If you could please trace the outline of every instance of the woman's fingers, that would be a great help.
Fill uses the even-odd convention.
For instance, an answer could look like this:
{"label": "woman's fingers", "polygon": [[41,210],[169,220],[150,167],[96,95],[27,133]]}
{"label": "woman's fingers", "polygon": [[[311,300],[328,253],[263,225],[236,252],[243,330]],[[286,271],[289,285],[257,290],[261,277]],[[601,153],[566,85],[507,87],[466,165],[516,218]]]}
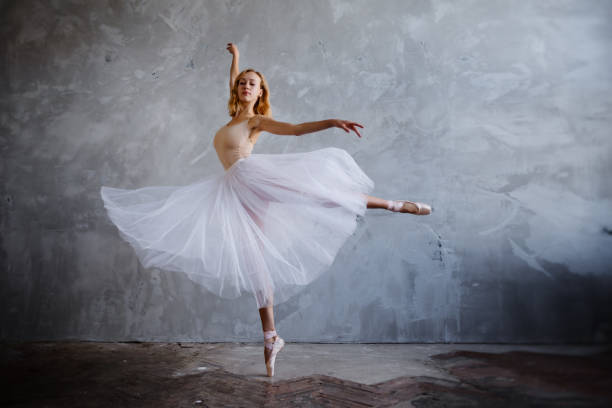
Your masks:
{"label": "woman's fingers", "polygon": [[364,128],[363,126],[358,123],[354,122],[346,122],[346,125],[357,134],[360,138],[362,137],[356,127],[359,127]]}
{"label": "woman's fingers", "polygon": [[233,54],[237,53],[238,50],[236,45],[233,43],[227,43],[227,48],[226,48],[229,52]]}
{"label": "woman's fingers", "polygon": [[337,124],[335,125],[340,128],[341,128],[346,131],[344,132],[350,133],[351,130],[355,132],[360,138],[362,137],[357,128],[358,127],[364,128],[364,126],[358,123],[344,120],[335,120]]}

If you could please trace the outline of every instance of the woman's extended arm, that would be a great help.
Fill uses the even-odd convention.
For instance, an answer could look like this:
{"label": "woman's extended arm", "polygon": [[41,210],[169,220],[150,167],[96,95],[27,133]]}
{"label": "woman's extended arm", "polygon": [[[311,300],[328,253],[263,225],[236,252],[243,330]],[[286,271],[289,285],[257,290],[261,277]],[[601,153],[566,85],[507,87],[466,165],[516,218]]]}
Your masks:
{"label": "woman's extended arm", "polygon": [[320,121],[306,122],[298,124],[294,124],[276,121],[268,117],[261,115],[257,115],[249,120],[249,127],[254,127],[260,130],[279,135],[294,135],[299,136],[303,134],[316,132],[322,130],[332,127],[338,127],[343,129],[347,132],[354,131],[360,138],[361,136],[357,128],[358,127],[364,128],[363,126],[355,122],[337,119],[329,119]]}
{"label": "woman's extended arm", "polygon": [[235,80],[239,73],[239,53],[238,49],[236,45],[232,43],[228,43],[227,49],[233,56],[232,63],[230,69],[230,83],[229,81],[230,94],[232,90],[234,85]]}

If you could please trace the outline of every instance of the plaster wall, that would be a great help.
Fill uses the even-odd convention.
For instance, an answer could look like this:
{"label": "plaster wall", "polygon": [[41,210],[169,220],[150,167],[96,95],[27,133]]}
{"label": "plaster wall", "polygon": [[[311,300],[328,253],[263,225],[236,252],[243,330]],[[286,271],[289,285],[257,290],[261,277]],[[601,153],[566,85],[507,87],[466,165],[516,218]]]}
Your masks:
{"label": "plaster wall", "polygon": [[5,339],[65,339],[171,341],[248,341],[261,339],[261,325],[251,294],[234,301],[215,298],[179,273],[143,269],[105,214],[99,194],[100,185],[128,188],[184,184],[223,170],[210,143],[216,130],[229,120],[226,109],[230,55],[224,47],[234,41],[241,51],[241,68],[252,67],[265,73],[271,87],[274,118],[293,123],[336,117],[364,123],[363,139],[333,129],[298,137],[262,134],[253,152],[272,153],[307,151],[333,145],[347,150],[376,184],[375,196],[426,202],[435,206],[434,216],[422,217],[369,210],[327,274],[275,310],[276,327],[288,341],[361,342],[603,342],[611,339],[612,245],[612,3],[608,1],[325,1],[19,1],[0,2],[0,147],[2,154],[0,204],[0,338]]}

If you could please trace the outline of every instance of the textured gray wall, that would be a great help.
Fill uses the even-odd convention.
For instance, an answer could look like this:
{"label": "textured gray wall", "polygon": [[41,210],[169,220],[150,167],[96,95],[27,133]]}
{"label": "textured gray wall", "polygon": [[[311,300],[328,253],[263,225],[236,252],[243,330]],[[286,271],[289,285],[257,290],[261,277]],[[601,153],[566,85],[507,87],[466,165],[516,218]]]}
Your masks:
{"label": "textured gray wall", "polygon": [[332,145],[348,150],[376,183],[375,196],[431,202],[436,208],[435,216],[419,217],[370,210],[339,255],[332,269],[298,296],[276,308],[277,329],[290,341],[439,342],[602,342],[612,338],[612,184],[612,1],[209,1],[25,1],[1,2],[1,219],[0,338],[9,339],[261,341],[261,325],[251,294],[234,301],[215,298],[178,273],[144,269],[106,216],[98,193],[101,185],[129,188],[190,183],[222,169],[210,144],[214,131],[229,120],[225,109],[230,56],[224,45],[233,40],[241,50],[241,68],[253,67],[263,72],[271,84],[273,112],[278,120],[297,122],[336,117],[360,121],[366,126],[361,140],[336,128],[298,138],[263,134],[253,152],[270,153],[305,151]]}

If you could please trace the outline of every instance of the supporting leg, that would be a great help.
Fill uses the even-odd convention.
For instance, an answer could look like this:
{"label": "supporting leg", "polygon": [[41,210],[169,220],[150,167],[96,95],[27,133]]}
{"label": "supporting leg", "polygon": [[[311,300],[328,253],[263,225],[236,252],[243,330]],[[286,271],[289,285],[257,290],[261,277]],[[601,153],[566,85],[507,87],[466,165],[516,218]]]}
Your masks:
{"label": "supporting leg", "polygon": [[[275,331],[273,305],[268,307],[258,308],[262,324],[262,328],[264,332],[269,331]],[[264,360],[267,364],[272,350],[268,348],[264,347]],[[273,336],[274,342],[277,336]]]}
{"label": "supporting leg", "polygon": [[[255,296],[258,307],[259,313],[262,324],[262,328],[265,336],[265,332],[275,331],[273,304],[273,292],[270,288],[270,284],[265,282],[270,279],[263,264],[263,259],[258,258],[256,253],[252,257],[254,264],[249,266],[255,269],[259,269],[261,273],[253,275],[251,279],[255,280],[252,284],[256,289]],[[268,201],[263,201],[265,206],[256,210],[252,209],[245,204],[245,208],[249,215],[260,229],[264,230],[264,224],[263,220],[268,207]],[[257,244],[260,255],[263,251],[263,244],[254,232],[254,239]],[[264,355],[266,364],[270,357],[271,349],[264,347]],[[277,336],[273,336],[274,342]]]}
{"label": "supporting leg", "polygon": [[275,330],[274,321],[274,317],[273,306],[269,306],[271,307],[264,307],[259,309],[259,312],[262,323],[262,327],[263,331],[273,331]]}

